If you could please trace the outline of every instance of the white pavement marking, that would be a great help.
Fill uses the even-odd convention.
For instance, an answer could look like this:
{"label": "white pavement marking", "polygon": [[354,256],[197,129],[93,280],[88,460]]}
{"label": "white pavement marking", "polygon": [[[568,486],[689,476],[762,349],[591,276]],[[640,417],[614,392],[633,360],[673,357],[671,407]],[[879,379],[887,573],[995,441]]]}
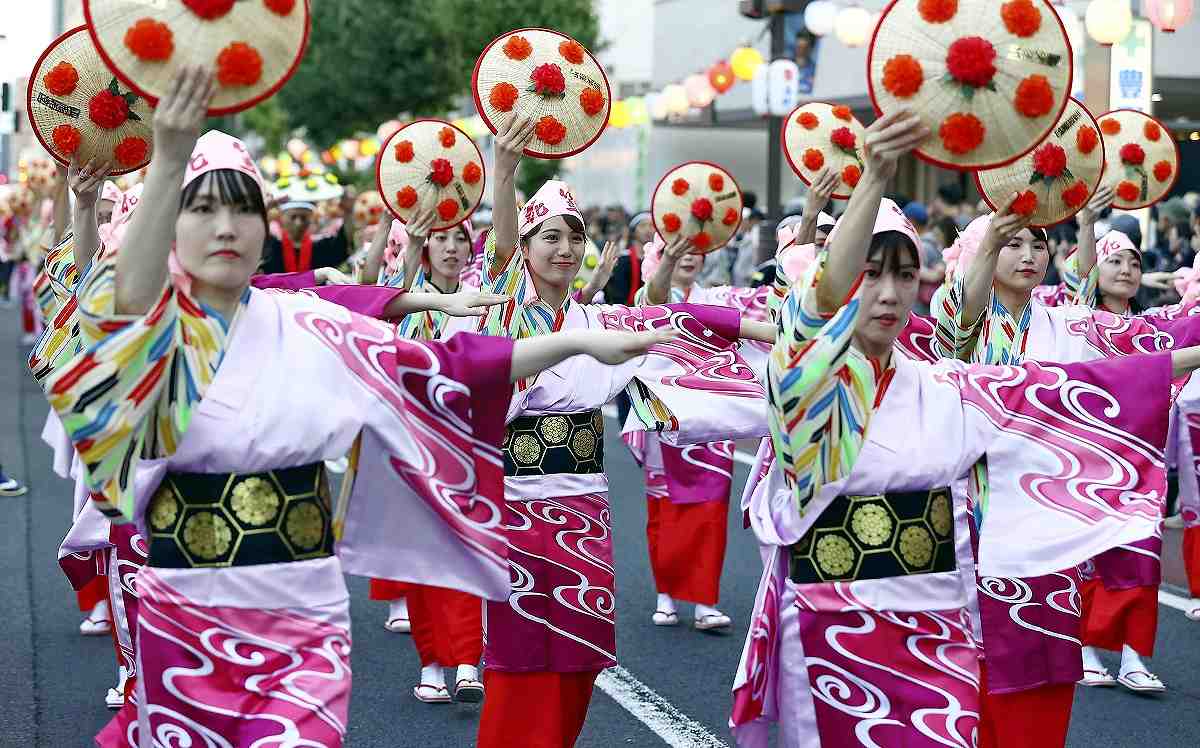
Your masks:
{"label": "white pavement marking", "polygon": [[[745,465],[753,467],[755,464],[755,455],[748,453],[735,450],[733,457],[735,461]],[[602,407],[603,415],[611,419],[616,420],[618,415],[618,411],[615,405],[607,404]]]}
{"label": "white pavement marking", "polygon": [[597,686],[673,748],[727,748],[727,743],[711,733],[701,724],[688,717],[622,667],[618,665],[601,672],[596,682]]}
{"label": "white pavement marking", "polygon": [[1200,606],[1200,601],[1189,599],[1161,589],[1158,592],[1158,599],[1160,603],[1176,609],[1186,613]]}

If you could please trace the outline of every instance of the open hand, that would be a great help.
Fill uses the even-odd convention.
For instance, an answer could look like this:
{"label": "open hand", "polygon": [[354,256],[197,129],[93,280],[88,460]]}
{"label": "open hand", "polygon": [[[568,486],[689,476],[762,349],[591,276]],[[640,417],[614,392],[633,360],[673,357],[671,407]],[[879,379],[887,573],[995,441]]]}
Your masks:
{"label": "open hand", "polygon": [[535,130],[536,124],[533,118],[528,115],[523,114],[514,117],[506,128],[497,132],[494,143],[496,168],[499,174],[514,175],[525,149],[531,141]]}
{"label": "open hand", "polygon": [[663,251],[663,262],[668,263],[673,266],[685,255],[690,253],[693,249],[692,241],[688,238],[680,234],[669,241]]}
{"label": "open hand", "polygon": [[873,174],[875,178],[887,181],[895,175],[899,158],[922,144],[931,134],[929,129],[913,111],[906,109],[899,109],[884,115],[871,124],[866,130],[863,149],[866,161],[866,172]]}
{"label": "open hand", "polygon": [[603,330],[595,330],[582,333],[587,336],[583,343],[582,352],[605,364],[614,365],[620,364],[647,353],[653,346],[671,341],[678,336],[673,330],[665,330],[634,332]]}
{"label": "open hand", "polygon": [[179,69],[169,84],[167,92],[157,103],[153,120],[155,151],[155,159],[165,158],[180,163],[187,163],[204,124],[208,106],[215,92],[215,81],[211,70],[204,67],[187,65]]}
{"label": "open hand", "polygon": [[488,308],[510,301],[511,296],[489,293],[460,291],[455,293],[441,295],[441,310],[450,316],[459,317],[479,317],[484,315]]}
{"label": "open hand", "polygon": [[112,167],[112,163],[108,161],[99,161],[95,158],[91,159],[85,164],[80,165],[77,159],[73,157],[67,170],[67,181],[79,204],[84,207],[90,207],[96,203],[102,186]]}
{"label": "open hand", "polygon": [[435,220],[435,213],[433,209],[418,209],[404,226],[409,239],[409,249],[419,256],[429,235]]}
{"label": "open hand", "polygon": [[1100,214],[1112,204],[1115,196],[1114,187],[1110,184],[1102,184],[1092,196],[1087,205],[1078,212],[1077,219],[1080,224],[1095,224]]}

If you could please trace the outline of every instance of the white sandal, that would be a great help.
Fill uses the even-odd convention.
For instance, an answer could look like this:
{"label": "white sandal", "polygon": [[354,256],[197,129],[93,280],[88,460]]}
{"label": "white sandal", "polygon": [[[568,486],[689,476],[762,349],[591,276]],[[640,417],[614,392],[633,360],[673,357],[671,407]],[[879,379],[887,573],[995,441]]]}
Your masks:
{"label": "white sandal", "polygon": [[408,618],[398,618],[389,618],[384,624],[384,628],[393,633],[411,633],[411,624]]}
{"label": "white sandal", "polygon": [[453,698],[454,702],[467,703],[479,703],[483,701],[484,697],[484,687],[481,681],[470,679],[461,679],[456,682]]}
{"label": "white sandal", "polygon": [[1083,671],[1083,678],[1077,681],[1077,685],[1089,687],[1116,687],[1117,681],[1108,670],[1103,668],[1098,670],[1085,668]]}
{"label": "white sandal", "polygon": [[[421,683],[413,688],[413,695],[420,701],[426,703],[450,703],[451,697],[445,685],[440,686],[431,684]],[[433,695],[428,695],[431,691]]]}
{"label": "white sandal", "polygon": [[653,624],[657,626],[674,626],[678,625],[679,621],[677,612],[671,611],[656,610],[652,617]]}
{"label": "white sandal", "polygon": [[94,636],[109,635],[111,632],[111,624],[108,618],[94,619],[89,616],[84,619],[79,626],[79,631],[82,636]]}
{"label": "white sandal", "polygon": [[1200,622],[1200,606],[1198,606],[1185,611],[1184,613],[1187,618],[1192,621],[1196,621]]}
{"label": "white sandal", "polygon": [[105,697],[105,702],[108,709],[115,710],[121,709],[125,704],[125,698],[124,693],[114,688],[109,688]]}
{"label": "white sandal", "polygon": [[703,631],[719,631],[728,629],[732,627],[732,619],[727,615],[719,612],[704,615],[694,619],[693,625],[696,630]]}
{"label": "white sandal", "polygon": [[1123,673],[1118,676],[1117,682],[1132,691],[1140,693],[1161,693],[1166,691],[1166,687],[1157,676],[1144,670],[1136,670],[1128,673]]}

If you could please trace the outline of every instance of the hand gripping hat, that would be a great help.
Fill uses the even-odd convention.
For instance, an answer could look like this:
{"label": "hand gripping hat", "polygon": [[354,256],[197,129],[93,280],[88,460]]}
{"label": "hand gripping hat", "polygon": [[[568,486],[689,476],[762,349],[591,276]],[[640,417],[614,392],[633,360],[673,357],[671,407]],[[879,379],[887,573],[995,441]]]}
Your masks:
{"label": "hand gripping hat", "polygon": [[1133,210],[1154,204],[1168,195],[1179,177],[1180,152],[1169,128],[1151,116],[1134,110],[1120,109],[1101,115],[1099,121],[1107,162],[1105,180],[1114,185],[1115,193],[1113,207],[1125,210]]}
{"label": "hand gripping hat", "polygon": [[378,189],[388,209],[405,224],[419,210],[437,210],[432,230],[452,228],[467,219],[478,205],[482,197],[485,181],[482,155],[470,137],[461,130],[442,120],[424,119],[409,123],[392,134],[384,144],[377,157],[376,170]]}
{"label": "hand gripping hat", "polygon": [[863,171],[863,147],[865,128],[853,115],[849,107],[811,101],[794,109],[784,121],[782,132],[783,152],[790,166],[804,183],[811,186],[822,168],[831,167],[840,177],[840,183],[831,196],[836,199],[849,198]]}
{"label": "hand gripping hat", "polygon": [[655,227],[659,235],[668,242],[681,234],[690,239],[696,252],[702,254],[721,248],[733,237],[741,223],[743,203],[742,193],[733,177],[722,167],[708,162],[692,161],[673,168],[660,180],[652,195],[651,210]]}

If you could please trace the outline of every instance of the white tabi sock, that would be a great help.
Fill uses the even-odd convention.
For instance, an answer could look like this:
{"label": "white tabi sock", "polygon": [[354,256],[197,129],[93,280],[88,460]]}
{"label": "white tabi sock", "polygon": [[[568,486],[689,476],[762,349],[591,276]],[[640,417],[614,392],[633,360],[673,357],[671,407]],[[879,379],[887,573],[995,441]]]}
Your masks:
{"label": "white tabi sock", "polygon": [[477,666],[466,664],[462,664],[458,666],[455,679],[457,683],[465,680],[474,681],[479,681],[479,672]]}
{"label": "white tabi sock", "polygon": [[1124,675],[1134,671],[1148,671],[1148,669],[1142,660],[1140,654],[1133,649],[1128,645],[1124,645],[1122,651],[1121,674]]}
{"label": "white tabi sock", "polygon": [[1103,663],[1100,659],[1097,651],[1094,647],[1084,646],[1082,649],[1082,658],[1083,668],[1087,670],[1102,671],[1106,669]]}
{"label": "white tabi sock", "polygon": [[389,608],[389,620],[396,619],[403,619],[408,620],[409,616],[407,602],[406,598],[403,597],[390,601]]}
{"label": "white tabi sock", "polygon": [[443,668],[437,664],[431,664],[433,665],[423,666],[421,670],[421,685],[428,685],[436,687],[444,687],[446,686]]}
{"label": "white tabi sock", "polygon": [[676,608],[675,603],[671,596],[660,592],[657,596],[656,610],[666,613],[676,613]]}

